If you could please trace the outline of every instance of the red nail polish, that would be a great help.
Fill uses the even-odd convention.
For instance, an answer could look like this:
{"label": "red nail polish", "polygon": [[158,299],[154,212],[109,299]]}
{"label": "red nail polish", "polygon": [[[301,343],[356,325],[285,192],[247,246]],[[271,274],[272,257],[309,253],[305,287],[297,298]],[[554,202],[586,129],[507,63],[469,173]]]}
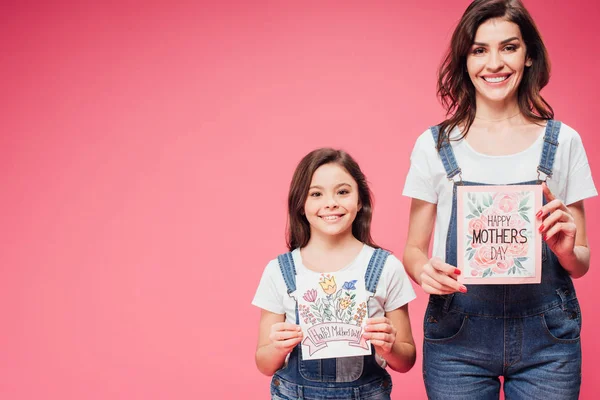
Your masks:
{"label": "red nail polish", "polygon": [[541,224],[538,229],[539,232],[542,232],[543,231],[545,227],[544,228],[544,224]]}
{"label": "red nail polish", "polygon": [[543,236],[542,234],[542,238],[545,242],[547,238],[545,234]]}
{"label": "red nail polish", "polygon": [[465,286],[461,286],[459,289],[460,292],[465,293],[467,292],[467,288]]}
{"label": "red nail polish", "polygon": [[457,268],[456,267],[454,272],[456,275],[460,275],[461,274],[461,270]]}
{"label": "red nail polish", "polygon": [[543,211],[541,210],[540,209],[536,215],[537,219],[538,218],[542,215]]}

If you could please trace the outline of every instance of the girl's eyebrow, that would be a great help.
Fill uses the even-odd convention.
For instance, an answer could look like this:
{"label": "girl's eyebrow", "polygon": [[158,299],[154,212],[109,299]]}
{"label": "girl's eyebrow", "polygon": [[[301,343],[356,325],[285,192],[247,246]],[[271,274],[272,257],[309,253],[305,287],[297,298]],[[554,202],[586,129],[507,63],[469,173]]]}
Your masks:
{"label": "girl's eyebrow", "polygon": [[[343,182],[338,184],[334,187],[336,189],[342,186],[352,186],[348,183]],[[319,189],[323,190],[323,187],[318,185],[314,185],[309,187],[309,191],[311,189]]]}
{"label": "girl's eyebrow", "polygon": [[[504,40],[500,42],[501,45],[504,44],[511,42],[515,40],[519,41],[520,39],[517,37],[511,37],[509,38]],[[477,42],[473,42],[473,45],[482,46],[487,47],[488,45],[487,43]]]}

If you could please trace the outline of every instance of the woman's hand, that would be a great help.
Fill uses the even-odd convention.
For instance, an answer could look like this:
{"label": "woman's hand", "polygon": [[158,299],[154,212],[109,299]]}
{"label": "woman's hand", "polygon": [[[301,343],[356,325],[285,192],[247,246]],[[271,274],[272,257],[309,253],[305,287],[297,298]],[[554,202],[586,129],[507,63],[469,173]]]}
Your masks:
{"label": "woman's hand", "polygon": [[553,195],[545,183],[543,183],[542,187],[548,203],[542,207],[535,216],[542,221],[539,230],[550,249],[560,258],[567,258],[572,256],[576,242],[577,226],[574,217],[568,207],[560,200]]}
{"label": "woman's hand", "polygon": [[442,261],[442,260],[436,257],[432,257],[424,266],[420,274],[419,280],[424,291],[429,294],[444,295],[454,293],[458,291],[465,293],[467,292],[467,288],[463,285],[457,282],[457,278],[461,271],[455,267]]}

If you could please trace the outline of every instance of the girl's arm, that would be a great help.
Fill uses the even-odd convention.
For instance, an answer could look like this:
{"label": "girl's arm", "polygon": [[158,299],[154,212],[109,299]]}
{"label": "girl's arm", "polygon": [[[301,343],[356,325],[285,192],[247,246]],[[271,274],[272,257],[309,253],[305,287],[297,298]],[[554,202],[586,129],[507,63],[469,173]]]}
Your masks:
{"label": "girl's arm", "polygon": [[298,325],[285,322],[285,314],[278,314],[262,309],[259,327],[259,335],[257,348],[255,357],[257,366],[260,372],[270,377],[283,366],[286,357],[302,339],[302,333],[301,329]]}
{"label": "girl's arm", "polygon": [[413,198],[411,202],[408,237],[403,256],[403,263],[410,277],[428,294],[449,294],[457,291],[466,292],[466,287],[457,282],[457,275],[461,273],[457,268],[444,262],[437,258],[428,259],[428,251],[436,217],[437,205],[421,200]]}
{"label": "girl's arm", "polygon": [[539,231],[545,236],[546,243],[558,258],[560,263],[567,272],[574,278],[579,278],[586,274],[589,269],[590,263],[590,251],[588,247],[583,199],[566,207],[563,202],[555,197],[544,183],[542,186],[548,202],[536,215],[538,218],[543,220]]}
{"label": "girl's arm", "polygon": [[412,334],[408,312],[408,304],[405,305],[395,310],[385,313],[385,317],[381,317],[369,318],[366,322],[364,337],[370,340],[379,355],[384,358],[389,366],[394,370],[398,372],[407,372],[412,368],[416,360],[416,350]]}

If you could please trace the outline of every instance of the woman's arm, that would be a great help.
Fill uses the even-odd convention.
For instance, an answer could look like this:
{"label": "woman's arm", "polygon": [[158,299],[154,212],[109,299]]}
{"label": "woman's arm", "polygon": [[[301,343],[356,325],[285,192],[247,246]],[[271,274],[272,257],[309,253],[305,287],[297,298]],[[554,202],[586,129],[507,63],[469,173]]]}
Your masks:
{"label": "woman's arm", "polygon": [[410,213],[408,235],[403,257],[403,263],[408,273],[415,282],[422,287],[425,292],[431,294],[449,294],[457,291],[466,292],[466,287],[458,283],[456,279],[460,272],[457,268],[442,261],[435,257],[429,260],[427,256],[436,216],[437,205],[418,199],[412,199]]}

